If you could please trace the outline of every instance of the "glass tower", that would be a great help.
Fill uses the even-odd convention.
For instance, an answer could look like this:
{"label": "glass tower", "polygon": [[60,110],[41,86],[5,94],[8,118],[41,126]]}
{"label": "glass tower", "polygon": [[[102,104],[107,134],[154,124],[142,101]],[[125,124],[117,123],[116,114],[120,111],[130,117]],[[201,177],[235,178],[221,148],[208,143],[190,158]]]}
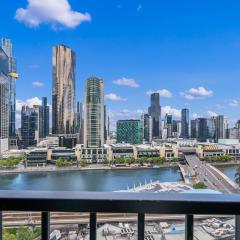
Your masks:
{"label": "glass tower", "polygon": [[160,101],[160,97],[159,93],[155,93],[151,94],[151,106],[150,106],[148,111],[150,116],[151,116],[152,120],[152,134],[153,138],[160,138],[161,136],[161,110]]}
{"label": "glass tower", "polygon": [[185,139],[189,138],[189,109],[182,109],[181,116],[181,137],[183,138],[187,138]]}
{"label": "glass tower", "polygon": [[1,43],[2,48],[8,57],[8,69],[9,89],[9,136],[11,137],[15,137],[16,131],[15,132],[16,113],[16,76],[11,75],[11,73],[16,73],[16,60],[13,56],[12,43],[10,39],[8,39],[2,38]]}
{"label": "glass tower", "polygon": [[53,78],[52,101],[52,134],[65,134],[74,133],[74,129],[75,91],[75,53],[70,48],[63,45],[60,45],[53,47],[53,54],[52,58],[53,70]]}
{"label": "glass tower", "polygon": [[84,119],[84,145],[85,147],[94,148],[102,147],[104,144],[104,84],[103,80],[95,77],[90,77],[92,78],[87,79],[87,82],[85,92]]}

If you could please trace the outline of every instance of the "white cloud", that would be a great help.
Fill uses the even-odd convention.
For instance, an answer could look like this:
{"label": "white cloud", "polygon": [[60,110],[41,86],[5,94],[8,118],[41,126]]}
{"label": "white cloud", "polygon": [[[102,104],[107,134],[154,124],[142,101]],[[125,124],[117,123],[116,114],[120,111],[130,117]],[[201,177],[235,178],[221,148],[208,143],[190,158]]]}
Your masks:
{"label": "white cloud", "polygon": [[190,100],[198,99],[201,99],[213,96],[213,92],[212,90],[208,90],[203,87],[200,87],[196,88],[192,88],[181,93],[179,93],[187,99]]}
{"label": "white cloud", "polygon": [[138,12],[142,10],[143,7],[142,4],[138,4],[137,9]]}
{"label": "white cloud", "polygon": [[201,118],[203,116],[197,113],[193,113],[192,116],[193,119]]}
{"label": "white cloud", "polygon": [[32,81],[32,86],[35,88],[40,88],[44,86],[44,83],[43,83],[39,81],[34,81],[33,83]]}
{"label": "white cloud", "polygon": [[37,27],[41,24],[50,24],[54,28],[61,27],[70,28],[74,28],[83,22],[87,21],[91,21],[91,17],[89,13],[83,13],[72,10],[68,0],[28,0],[27,8],[18,8],[16,11],[15,18],[20,22],[22,22],[31,27]]}
{"label": "white cloud", "polygon": [[33,105],[41,105],[42,101],[37,97],[32,97],[34,98],[30,98],[24,101],[19,99],[16,99],[16,111],[21,111],[22,107],[22,106],[26,105],[30,107],[33,107]]}
{"label": "white cloud", "polygon": [[155,91],[149,90],[147,91],[147,95],[151,95],[153,93],[160,93],[158,94],[162,97],[171,98],[173,95],[169,90],[165,89],[159,89],[161,90],[157,90]]}
{"label": "white cloud", "polygon": [[131,78],[127,78],[123,77],[121,79],[115,80],[113,82],[114,84],[122,86],[128,86],[133,88],[137,88],[139,87],[139,83],[138,85],[135,80]]}
{"label": "white cloud", "polygon": [[108,93],[110,94],[105,95],[105,99],[107,100],[114,101],[127,101],[127,98],[123,98],[119,96],[118,95],[113,93]]}
{"label": "white cloud", "polygon": [[173,108],[170,106],[166,106],[162,107],[162,116],[165,116],[167,114],[173,115],[173,117],[175,117],[180,118],[181,116],[181,110],[179,109]]}
{"label": "white cloud", "polygon": [[232,100],[229,102],[229,106],[232,107],[239,107],[240,106],[240,102],[237,100]]}
{"label": "white cloud", "polygon": [[215,117],[219,115],[215,112],[213,111],[209,111],[207,112],[210,117]]}

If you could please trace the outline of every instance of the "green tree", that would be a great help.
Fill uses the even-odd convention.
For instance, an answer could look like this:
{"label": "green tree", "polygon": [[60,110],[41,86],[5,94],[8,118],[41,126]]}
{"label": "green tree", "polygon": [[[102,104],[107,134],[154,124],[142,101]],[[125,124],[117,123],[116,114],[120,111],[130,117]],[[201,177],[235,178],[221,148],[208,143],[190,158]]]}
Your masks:
{"label": "green tree", "polygon": [[14,234],[13,234],[9,232],[5,229],[3,231],[3,240],[15,240],[16,239]]}
{"label": "green tree", "polygon": [[81,167],[85,167],[87,165],[87,161],[85,160],[80,160],[80,165]]}
{"label": "green tree", "polygon": [[195,189],[206,189],[207,188],[205,184],[203,182],[199,182],[193,185],[194,190]]}
{"label": "green tree", "polygon": [[34,236],[33,237],[33,232],[28,228],[19,228],[16,233],[16,240],[32,240]]}

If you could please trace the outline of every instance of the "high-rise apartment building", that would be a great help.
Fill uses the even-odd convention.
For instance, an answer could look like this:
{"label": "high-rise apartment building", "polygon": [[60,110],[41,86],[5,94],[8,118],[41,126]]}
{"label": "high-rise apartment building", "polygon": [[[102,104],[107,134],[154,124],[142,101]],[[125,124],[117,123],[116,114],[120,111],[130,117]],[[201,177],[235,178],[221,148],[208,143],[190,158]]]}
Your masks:
{"label": "high-rise apartment building", "polygon": [[42,104],[39,109],[39,138],[47,138],[45,137],[49,135],[49,106],[47,104],[47,99],[48,98],[44,97],[42,99]]}
{"label": "high-rise apartment building", "polygon": [[4,151],[8,150],[8,146],[9,128],[9,90],[8,71],[9,73],[8,66],[8,57],[3,49],[0,46],[0,154]]}
{"label": "high-rise apartment building", "polygon": [[53,78],[52,101],[52,134],[68,134],[74,132],[75,102],[75,54],[72,49],[64,45],[59,45],[54,47],[53,48],[53,54],[52,58],[53,70]]}
{"label": "high-rise apartment building", "polygon": [[2,38],[1,42],[1,46],[8,58],[8,71],[9,89],[9,136],[10,138],[14,138],[16,134],[15,126],[16,122],[16,79],[18,78],[18,74],[16,72],[16,60],[13,55],[12,43],[10,39]]}
{"label": "high-rise apartment building", "polygon": [[118,121],[117,122],[117,143],[121,143],[138,144],[142,144],[143,142],[143,122],[139,120],[120,120]]}
{"label": "high-rise apartment building", "polygon": [[181,114],[181,137],[186,139],[189,138],[189,109],[182,109]]}
{"label": "high-rise apartment building", "polygon": [[98,148],[103,146],[104,144],[104,84],[103,80],[95,77],[92,77],[88,79],[87,80],[85,92],[84,117],[84,146],[88,148]]}
{"label": "high-rise apartment building", "polygon": [[164,125],[165,123],[165,128],[167,132],[167,135],[166,133],[167,138],[171,138],[173,137],[172,124],[172,115],[166,114],[165,118],[165,122]]}
{"label": "high-rise apartment building", "polygon": [[159,93],[155,93],[151,94],[151,104],[148,110],[149,115],[152,117],[152,132],[153,138],[160,138],[161,136],[161,110],[160,101],[160,97]]}
{"label": "high-rise apartment building", "polygon": [[143,114],[142,118],[144,131],[144,136],[143,136],[145,141],[149,143],[153,142],[152,141],[152,117],[148,114]]}
{"label": "high-rise apartment building", "polygon": [[32,108],[31,108],[27,106],[23,106],[22,108],[21,115],[21,146],[25,148],[27,147],[36,145],[38,140],[39,134],[39,108],[36,106]]}

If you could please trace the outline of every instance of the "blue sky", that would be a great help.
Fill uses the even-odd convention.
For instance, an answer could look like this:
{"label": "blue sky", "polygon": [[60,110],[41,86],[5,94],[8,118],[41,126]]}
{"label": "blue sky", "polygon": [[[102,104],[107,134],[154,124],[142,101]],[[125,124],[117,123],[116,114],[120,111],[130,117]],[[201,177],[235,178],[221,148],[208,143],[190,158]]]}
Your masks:
{"label": "blue sky", "polygon": [[39,98],[47,96],[51,105],[51,89],[52,85],[51,62],[52,46],[59,44],[66,44],[76,52],[77,59],[77,100],[82,100],[86,77],[94,75],[104,78],[105,84],[106,104],[110,112],[112,127],[117,119],[136,117],[149,106],[149,92],[154,91],[159,91],[161,95],[161,104],[163,108],[163,115],[167,112],[172,113],[178,119],[182,107],[189,107],[192,117],[219,114],[227,115],[231,124],[240,118],[240,95],[239,91],[240,69],[240,2],[223,0],[219,1],[209,0],[194,1],[190,0],[181,1],[177,0],[166,1],[158,0],[105,0],[100,2],[96,0],[24,0],[13,1],[1,0],[0,23],[0,36],[11,38],[14,45],[14,52],[18,62],[18,71],[22,77],[17,81],[17,95],[18,117],[21,104],[39,102]]}

